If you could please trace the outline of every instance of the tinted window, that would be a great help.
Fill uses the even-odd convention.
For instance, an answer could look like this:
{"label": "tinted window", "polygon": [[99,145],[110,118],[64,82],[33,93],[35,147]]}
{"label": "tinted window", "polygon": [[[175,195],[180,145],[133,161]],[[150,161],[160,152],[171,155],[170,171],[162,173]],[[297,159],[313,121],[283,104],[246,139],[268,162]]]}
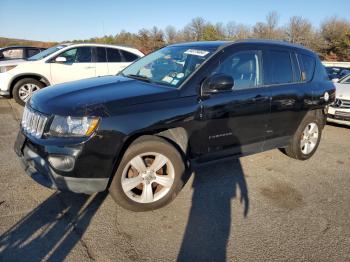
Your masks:
{"label": "tinted window", "polygon": [[97,56],[97,62],[107,62],[107,59],[106,48],[102,47],[98,47],[96,48]]}
{"label": "tinted window", "polygon": [[131,62],[139,58],[140,57],[132,53],[122,50],[120,50],[121,53],[123,57],[125,62]]}
{"label": "tinted window", "polygon": [[27,56],[30,57],[35,55],[39,53],[40,51],[40,49],[27,49]]}
{"label": "tinted window", "polygon": [[299,59],[302,64],[302,69],[303,67],[302,74],[302,80],[305,81],[310,81],[312,78],[314,73],[315,67],[315,60],[313,57],[306,55],[300,54],[299,57],[301,59]]}
{"label": "tinted window", "polygon": [[107,52],[107,58],[108,62],[122,62],[122,59],[120,53],[118,49],[108,48],[106,48]]}
{"label": "tinted window", "polygon": [[75,62],[80,63],[91,63],[92,51],[91,47],[79,47],[78,49],[77,47],[76,59],[75,57]]}
{"label": "tinted window", "polygon": [[5,59],[18,59],[23,58],[23,49],[19,48],[14,48],[16,49],[12,49],[4,50],[2,53]]}
{"label": "tinted window", "polygon": [[266,84],[280,84],[289,83],[293,82],[293,74],[291,61],[290,57],[290,53],[285,51],[270,51],[267,65],[269,70],[268,69],[268,74],[266,78]]}
{"label": "tinted window", "polygon": [[60,57],[64,57],[66,58],[68,63],[87,63],[91,62],[91,47],[81,47],[77,48],[73,48],[68,50],[64,52],[59,55]]}
{"label": "tinted window", "polygon": [[234,80],[234,85],[233,90],[239,89],[252,88],[257,86],[262,83],[261,78],[261,74],[260,51],[246,51],[238,52],[220,61],[220,65],[216,68],[212,74],[220,73],[232,76]]}

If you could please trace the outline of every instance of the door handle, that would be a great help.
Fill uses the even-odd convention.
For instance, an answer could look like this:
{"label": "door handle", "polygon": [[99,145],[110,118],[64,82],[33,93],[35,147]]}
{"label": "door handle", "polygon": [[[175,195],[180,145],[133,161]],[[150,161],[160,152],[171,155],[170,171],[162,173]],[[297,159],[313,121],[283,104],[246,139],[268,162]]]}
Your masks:
{"label": "door handle", "polygon": [[86,66],[85,69],[92,69],[96,67],[90,66]]}
{"label": "door handle", "polygon": [[267,96],[258,95],[253,98],[252,99],[253,102],[256,102],[268,100],[270,98]]}

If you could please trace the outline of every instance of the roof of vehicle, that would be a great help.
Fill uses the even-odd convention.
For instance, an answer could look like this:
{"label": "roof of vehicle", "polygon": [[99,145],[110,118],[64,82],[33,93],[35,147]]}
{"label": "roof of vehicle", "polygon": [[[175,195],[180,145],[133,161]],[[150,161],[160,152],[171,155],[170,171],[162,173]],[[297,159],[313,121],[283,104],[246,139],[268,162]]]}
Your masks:
{"label": "roof of vehicle", "polygon": [[103,47],[120,48],[127,48],[134,49],[138,50],[136,48],[128,46],[122,45],[117,45],[98,43],[90,43],[80,42],[78,43],[61,43],[61,45],[65,45],[70,46],[74,45],[75,46],[99,46]]}
{"label": "roof of vehicle", "polygon": [[46,49],[42,47],[30,46],[24,46],[18,45],[20,46],[8,46],[1,48],[0,49],[0,50],[4,49],[13,48],[33,48]]}
{"label": "roof of vehicle", "polygon": [[206,41],[190,42],[186,42],[170,45],[173,46],[193,46],[209,48],[214,48],[225,47],[231,45],[243,43],[257,44],[261,44],[274,45],[293,48],[304,49],[302,50],[312,51],[307,48],[301,45],[297,44],[293,44],[289,42],[277,40],[261,39],[241,39],[243,40],[229,41]]}

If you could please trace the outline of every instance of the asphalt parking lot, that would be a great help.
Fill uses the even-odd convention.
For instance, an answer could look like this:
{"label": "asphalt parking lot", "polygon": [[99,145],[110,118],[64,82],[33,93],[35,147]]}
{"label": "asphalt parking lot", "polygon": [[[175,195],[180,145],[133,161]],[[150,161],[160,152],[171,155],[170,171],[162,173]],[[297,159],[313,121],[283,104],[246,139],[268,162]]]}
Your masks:
{"label": "asphalt parking lot", "polygon": [[206,165],[195,171],[178,197],[169,206],[152,212],[136,213],[119,208],[108,195],[103,193],[89,196],[51,190],[38,185],[25,175],[13,150],[22,108],[16,105],[13,100],[0,99],[0,261],[85,261],[226,261],[350,261],[350,128],[331,125],[326,126],[319,149],[312,159],[303,162],[290,159],[278,151],[274,150],[235,160]]}

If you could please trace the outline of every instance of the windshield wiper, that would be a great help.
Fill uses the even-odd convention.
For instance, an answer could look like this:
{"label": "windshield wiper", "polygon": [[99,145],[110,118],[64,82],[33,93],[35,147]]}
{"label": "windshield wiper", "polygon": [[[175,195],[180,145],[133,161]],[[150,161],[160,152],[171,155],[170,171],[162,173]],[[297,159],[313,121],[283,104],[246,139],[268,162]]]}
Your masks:
{"label": "windshield wiper", "polygon": [[127,74],[129,75],[124,75],[124,76],[135,79],[143,81],[150,83],[153,81],[145,76],[133,74]]}

